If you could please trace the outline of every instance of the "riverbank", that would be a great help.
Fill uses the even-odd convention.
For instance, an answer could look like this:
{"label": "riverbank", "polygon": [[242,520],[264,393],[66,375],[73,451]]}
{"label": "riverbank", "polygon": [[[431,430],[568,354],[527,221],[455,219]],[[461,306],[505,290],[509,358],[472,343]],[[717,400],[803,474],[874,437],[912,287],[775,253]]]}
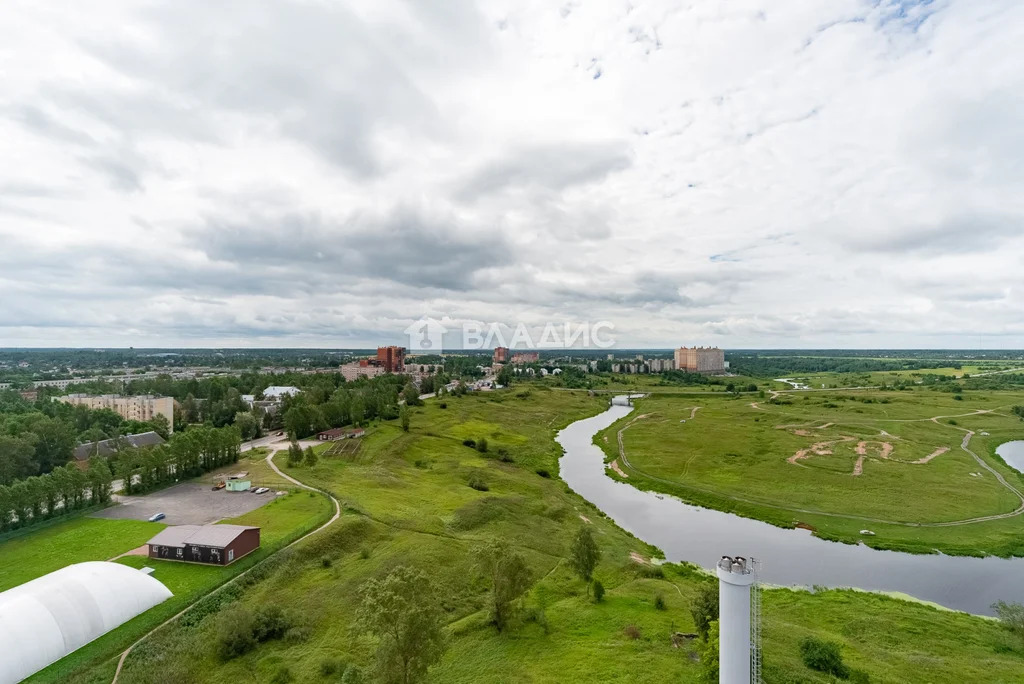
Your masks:
{"label": "riverbank", "polygon": [[[512,681],[552,684],[698,682],[701,669],[692,641],[673,647],[671,634],[696,631],[689,608],[699,589],[715,580],[691,566],[677,562],[658,567],[645,562],[660,551],[626,530],[566,486],[565,458],[554,438],[584,421],[601,418],[608,402],[583,395],[516,386],[508,390],[451,397],[412,408],[408,433],[395,421],[374,425],[358,455],[321,458],[315,467],[282,468],[291,478],[332,491],[346,510],[339,524],[289,552],[271,572],[208,616],[160,631],[127,659],[121,682],[147,684],[162,681],[329,681],[321,672],[352,664],[366,671],[373,665],[376,642],[362,634],[355,621],[360,586],[400,565],[409,565],[429,574],[443,612],[448,651],[429,674],[429,681],[447,684],[507,684]],[[797,592],[782,589],[765,592],[763,649],[767,682],[796,681],[827,684],[829,679],[802,666],[798,641],[808,634],[839,642],[848,664],[869,673],[872,682],[912,681],[914,672],[930,682],[1010,681],[1024,659],[1000,629],[990,621],[897,600],[845,591]],[[507,541],[530,569],[530,583],[513,626],[499,634],[487,619],[489,584],[478,568],[476,551],[494,537]],[[263,643],[241,656],[225,662],[215,654],[219,627],[235,612],[262,606],[280,606],[296,623],[295,637]],[[572,540],[581,527],[590,530],[602,554],[595,574],[607,591],[599,604],[566,562]],[[486,452],[464,442],[487,438]],[[67,681],[82,684],[92,680],[85,674]]]}
{"label": "riverbank", "polygon": [[607,461],[617,459],[633,487],[670,494],[690,503],[766,522],[783,528],[804,527],[823,539],[911,553],[1012,557],[1024,556],[1024,538],[1020,533],[1024,510],[1024,479],[995,456],[995,446],[1023,432],[1021,422],[1000,412],[1001,401],[1019,400],[1018,396],[969,395],[962,401],[926,392],[869,393],[855,400],[842,395],[786,398],[777,403],[715,398],[695,403],[706,407],[692,420],[694,400],[653,395],[637,403],[647,418],[629,425],[626,419],[608,427],[595,438]]}

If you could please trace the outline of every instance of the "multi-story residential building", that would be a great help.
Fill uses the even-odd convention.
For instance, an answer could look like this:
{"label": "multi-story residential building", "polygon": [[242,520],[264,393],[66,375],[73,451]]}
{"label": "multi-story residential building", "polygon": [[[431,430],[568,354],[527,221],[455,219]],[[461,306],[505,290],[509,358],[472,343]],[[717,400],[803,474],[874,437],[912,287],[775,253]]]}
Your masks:
{"label": "multi-story residential building", "polygon": [[385,369],[385,372],[396,373],[401,373],[404,369],[404,362],[405,348],[398,346],[389,346],[385,347],[378,347],[377,352],[377,364]]}
{"label": "multi-story residential building", "polygon": [[59,401],[70,404],[86,406],[91,409],[109,409],[117,413],[126,420],[132,420],[144,422],[151,420],[158,415],[165,416],[173,433],[174,409],[174,400],[170,397],[161,397],[150,395],[140,395],[136,396],[71,394],[59,397]]}
{"label": "multi-story residential building", "polygon": [[373,378],[388,372],[384,367],[378,364],[376,359],[363,359],[340,365],[340,371],[346,381],[353,381],[362,376],[369,378]]}
{"label": "multi-story residential building", "polygon": [[511,357],[510,362],[513,364],[519,364],[534,363],[539,361],[539,352],[517,352]]}
{"label": "multi-story residential building", "polygon": [[494,350],[492,360],[493,363],[503,363],[507,362],[509,355],[509,348],[505,347],[496,347]]}
{"label": "multi-story residential building", "polygon": [[674,359],[676,369],[694,373],[720,373],[725,371],[724,351],[716,347],[695,347],[691,348],[681,347],[674,351]]}

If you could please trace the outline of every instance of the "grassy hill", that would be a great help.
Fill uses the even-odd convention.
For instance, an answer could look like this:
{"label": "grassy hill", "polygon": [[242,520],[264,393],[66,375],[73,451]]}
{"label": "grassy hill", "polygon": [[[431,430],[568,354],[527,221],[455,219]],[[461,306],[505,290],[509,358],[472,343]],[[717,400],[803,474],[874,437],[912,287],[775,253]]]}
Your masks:
{"label": "grassy hill", "polygon": [[[619,529],[557,479],[556,431],[571,421],[602,411],[605,400],[535,387],[446,399],[413,409],[411,431],[403,432],[395,422],[372,426],[359,453],[321,459],[317,466],[288,469],[298,479],[327,488],[345,503],[345,513],[335,525],[275,559],[251,583],[203,606],[142,644],[127,661],[121,682],[337,682],[349,662],[369,671],[376,643],[353,626],[360,585],[402,564],[425,570],[440,590],[449,649],[428,680],[448,683],[697,682],[701,667],[692,644],[672,647],[670,633],[694,631],[689,605],[701,585],[714,581],[707,574],[686,566],[653,567],[646,561],[659,552]],[[871,682],[1012,682],[1024,668],[1024,650],[992,621],[871,594],[848,591],[805,592],[768,589],[764,599],[766,682],[832,682],[803,666],[797,648],[802,637],[812,634],[839,642],[849,665],[867,673]],[[487,622],[484,609],[488,588],[475,563],[474,550],[496,535],[509,540],[524,554],[534,578],[517,621],[510,631],[499,635]],[[238,610],[281,605],[293,625],[283,639],[268,641],[241,657],[225,661],[216,654],[220,626]],[[596,575],[609,590],[603,602],[596,605],[565,563],[571,538],[582,525],[591,529],[603,553]],[[109,681],[110,665],[81,669],[63,680],[80,683]],[[484,437],[489,445],[485,454],[462,443]]]}

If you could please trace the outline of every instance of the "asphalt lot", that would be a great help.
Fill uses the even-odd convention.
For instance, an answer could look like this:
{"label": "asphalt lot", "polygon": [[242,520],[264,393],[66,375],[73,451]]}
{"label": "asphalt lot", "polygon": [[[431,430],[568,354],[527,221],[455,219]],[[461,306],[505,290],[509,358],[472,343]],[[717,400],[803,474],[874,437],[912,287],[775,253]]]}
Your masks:
{"label": "asphalt lot", "polygon": [[208,524],[222,519],[235,517],[260,507],[275,498],[272,490],[259,496],[251,492],[229,492],[225,490],[212,491],[210,485],[193,482],[186,482],[150,494],[126,496],[115,495],[113,499],[121,504],[110,507],[91,515],[98,518],[148,520],[154,513],[163,512],[166,517],[159,522],[169,525],[194,524]]}

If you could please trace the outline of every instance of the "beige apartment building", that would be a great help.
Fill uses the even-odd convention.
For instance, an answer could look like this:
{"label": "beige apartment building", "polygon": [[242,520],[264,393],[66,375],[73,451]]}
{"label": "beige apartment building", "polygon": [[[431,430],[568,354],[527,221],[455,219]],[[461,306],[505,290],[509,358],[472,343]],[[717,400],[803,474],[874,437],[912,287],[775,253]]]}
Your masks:
{"label": "beige apartment building", "polygon": [[725,371],[724,351],[718,348],[706,347],[695,347],[691,348],[681,347],[674,351],[675,368],[681,370],[693,373],[720,373]]}
{"label": "beige apartment building", "polygon": [[164,416],[169,423],[171,432],[173,432],[174,409],[174,399],[170,397],[162,397],[150,395],[128,396],[116,395],[100,395],[70,394],[58,398],[62,402],[74,405],[82,405],[92,409],[109,409],[117,413],[126,420],[133,420],[145,422],[158,415]]}

